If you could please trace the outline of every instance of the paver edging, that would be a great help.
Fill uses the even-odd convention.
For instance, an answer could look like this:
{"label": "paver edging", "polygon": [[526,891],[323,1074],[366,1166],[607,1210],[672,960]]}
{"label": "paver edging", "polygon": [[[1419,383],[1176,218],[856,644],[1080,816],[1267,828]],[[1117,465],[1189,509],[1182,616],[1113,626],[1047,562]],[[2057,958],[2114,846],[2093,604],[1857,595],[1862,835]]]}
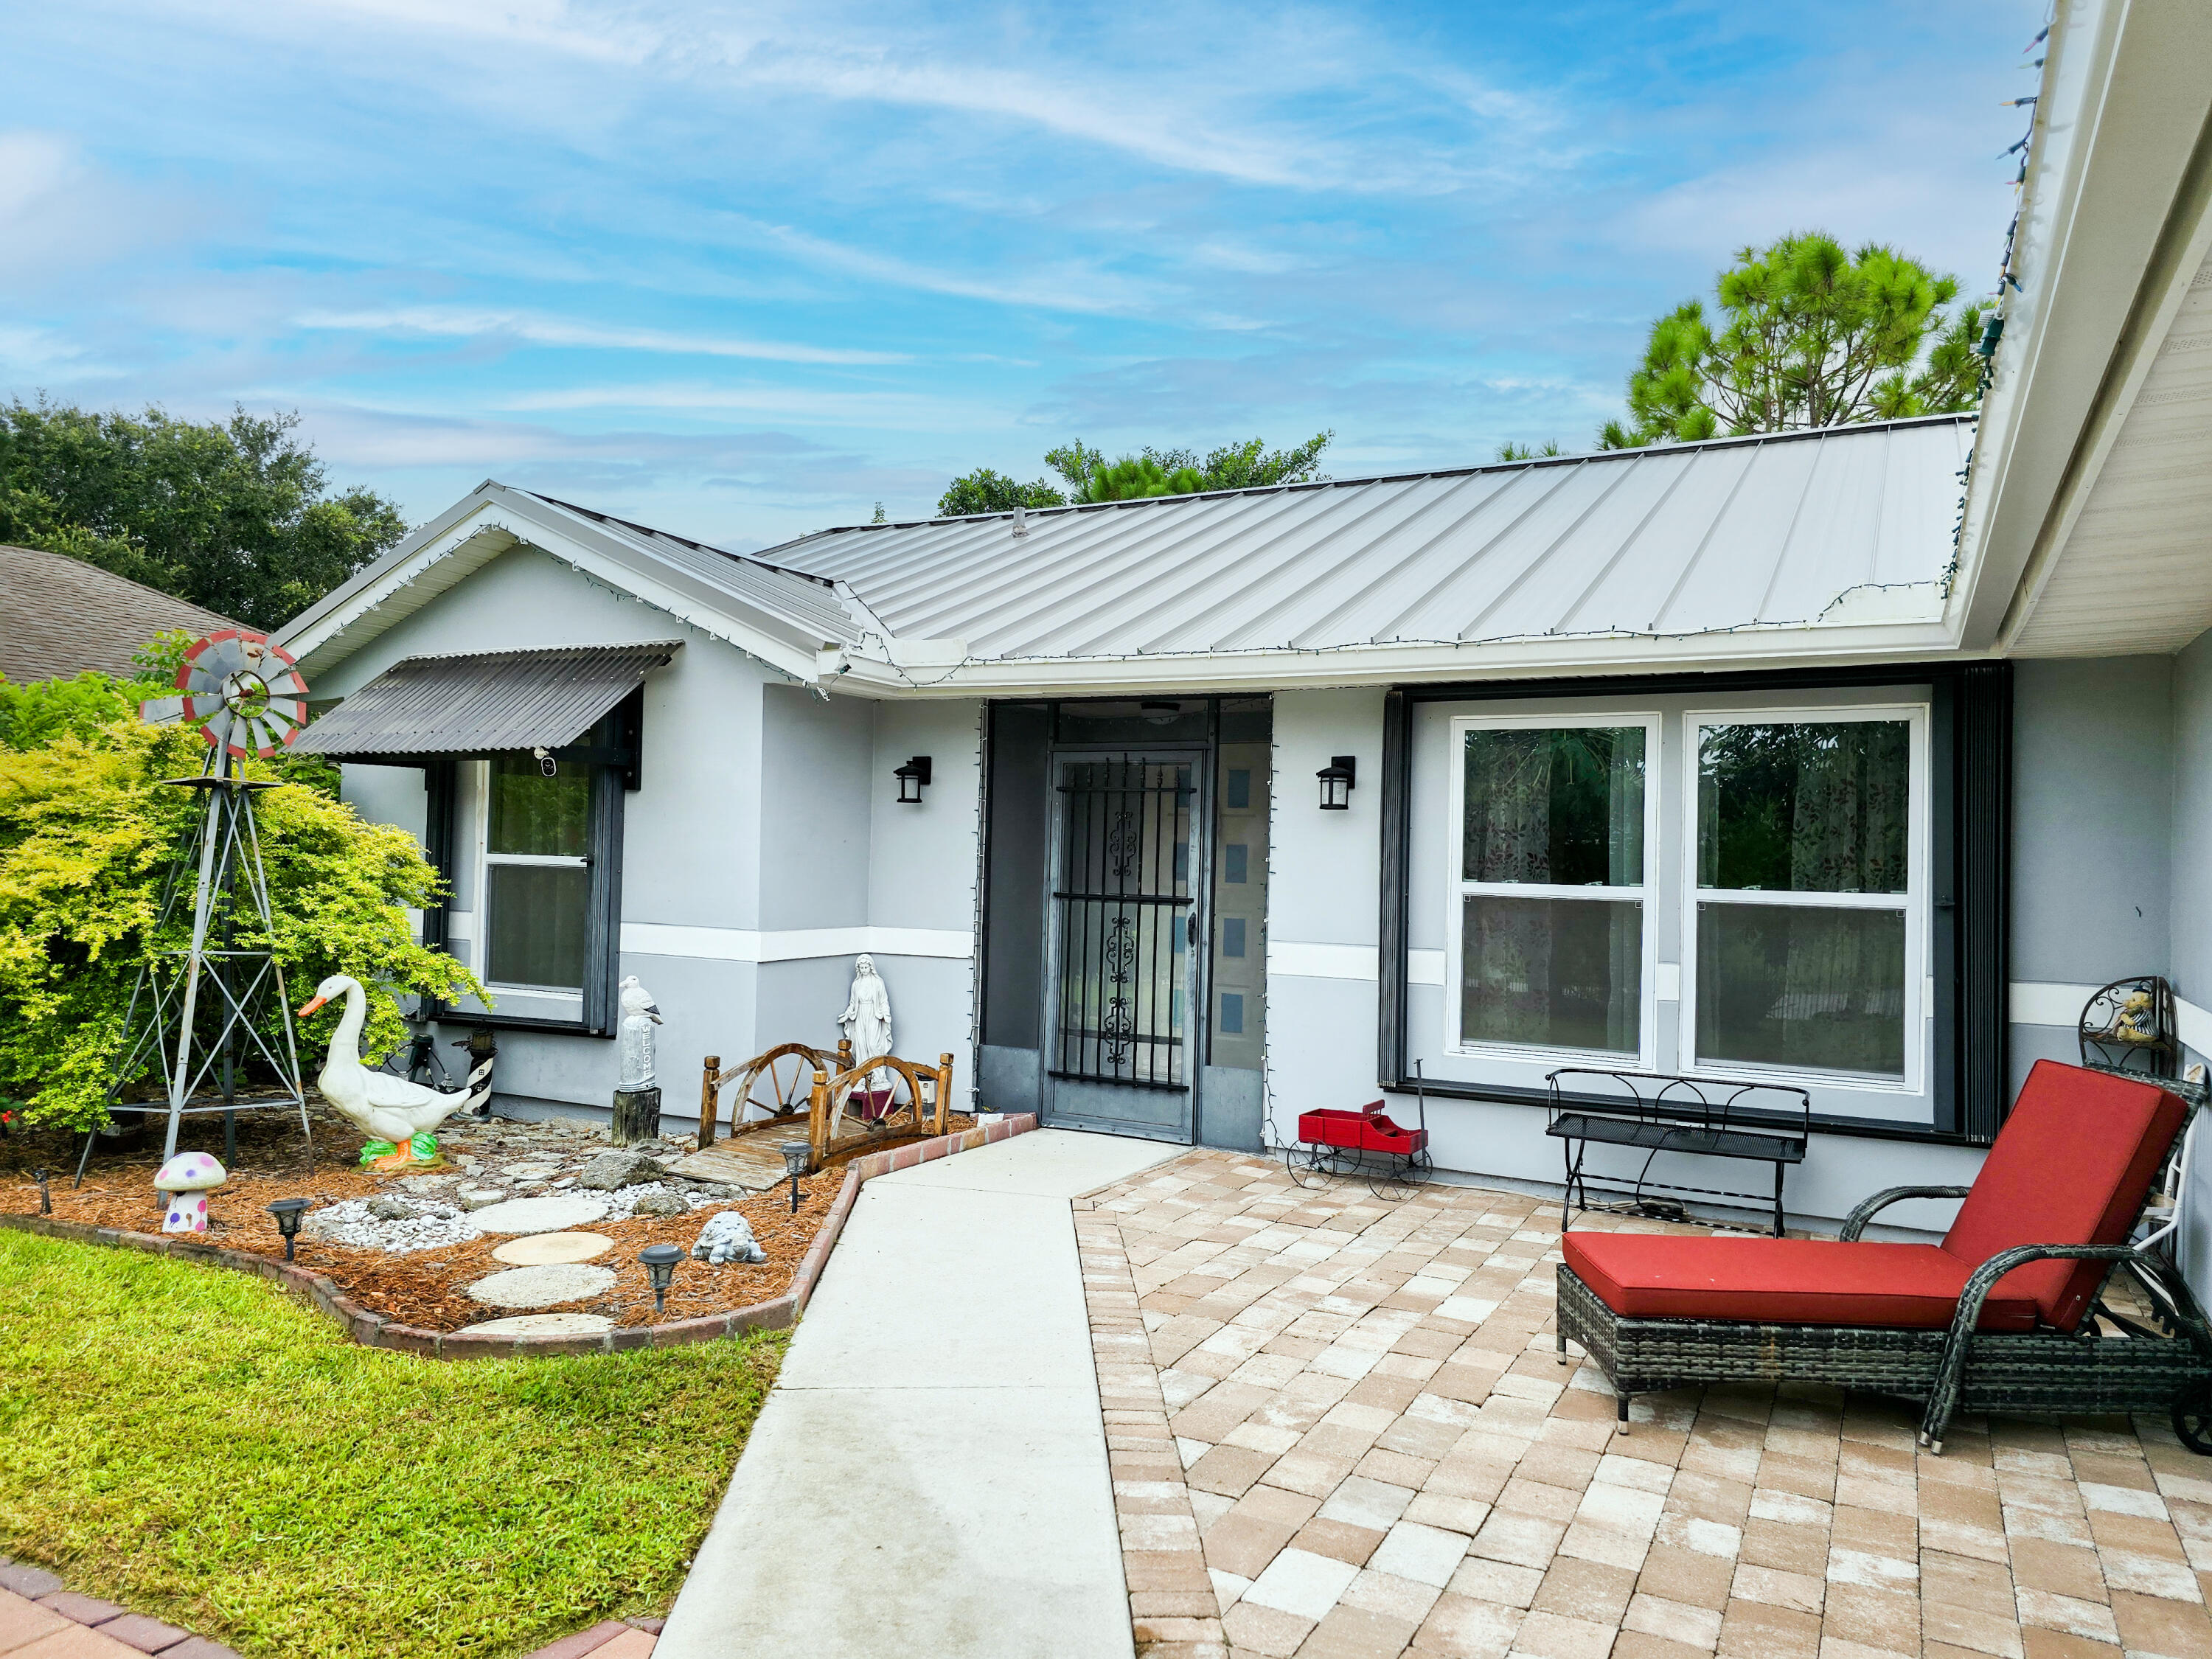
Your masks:
{"label": "paver edging", "polygon": [[730,1312],[587,1335],[489,1336],[435,1332],[396,1322],[353,1303],[330,1278],[268,1255],[214,1246],[190,1235],[154,1235],[32,1214],[0,1212],[0,1227],[80,1243],[143,1251],[263,1276],[306,1300],[361,1344],[441,1360],[541,1357],[623,1351],[641,1346],[665,1347],[720,1339],[748,1329],[787,1328],[802,1312],[857,1198],[859,1188],[872,1177],[991,1145],[1036,1128],[1036,1114],[1020,1114],[962,1132],[897,1146],[851,1160],[836,1198],[790,1285],[775,1297]]}

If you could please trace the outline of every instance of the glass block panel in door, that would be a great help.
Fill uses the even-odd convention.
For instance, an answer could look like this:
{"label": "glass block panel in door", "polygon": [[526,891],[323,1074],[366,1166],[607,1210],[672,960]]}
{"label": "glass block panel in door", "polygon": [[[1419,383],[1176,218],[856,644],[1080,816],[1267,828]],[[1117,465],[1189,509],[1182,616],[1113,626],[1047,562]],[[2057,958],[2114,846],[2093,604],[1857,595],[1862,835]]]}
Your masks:
{"label": "glass block panel in door", "polygon": [[497,757],[491,764],[487,850],[493,854],[583,857],[588,854],[590,786],[589,768],[574,764],[561,767],[553,778],[544,777],[539,762],[529,755]]}
{"label": "glass block panel in door", "polygon": [[1910,727],[1904,720],[1726,724],[1703,726],[1699,734],[1698,884],[1705,889],[1818,893],[1902,894],[1907,890],[1910,811]]}
{"label": "glass block panel in door", "polygon": [[1905,1057],[1905,917],[1898,909],[1714,902],[1698,906],[1696,1055],[1700,1061],[1798,1067],[1893,1079],[1903,1077]]}
{"label": "glass block panel in door", "polygon": [[1502,1043],[1632,1055],[1640,1049],[1644,906],[1635,900],[1532,898],[1472,893],[1462,898],[1461,1034],[1462,1042]]}
{"label": "glass block panel in door", "polygon": [[1647,730],[1639,726],[1473,729],[1464,734],[1462,878],[1468,882],[1563,885],[1642,885],[1644,879],[1644,801]]}
{"label": "glass block panel in door", "polygon": [[492,863],[486,869],[489,893],[488,979],[495,984],[580,991],[583,982],[589,870],[582,866]]}

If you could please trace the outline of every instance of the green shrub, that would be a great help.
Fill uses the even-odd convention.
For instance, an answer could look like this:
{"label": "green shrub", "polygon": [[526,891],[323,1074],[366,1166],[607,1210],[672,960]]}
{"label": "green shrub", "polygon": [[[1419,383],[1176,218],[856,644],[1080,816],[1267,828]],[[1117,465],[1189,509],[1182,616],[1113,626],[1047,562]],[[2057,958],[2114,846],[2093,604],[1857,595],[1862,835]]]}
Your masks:
{"label": "green shrub", "polygon": [[[200,772],[207,750],[193,726],[144,727],[130,711],[147,684],[91,676],[22,687],[0,685],[0,1094],[24,1101],[28,1121],[80,1129],[100,1123],[122,1052],[126,1007],[145,951],[187,941],[191,919],[188,897],[164,930],[156,929],[163,881],[186,842],[204,796],[161,781]],[[327,974],[347,972],[371,994],[363,1054],[386,1053],[407,1035],[396,998],[415,993],[453,1000],[481,988],[460,963],[413,939],[405,908],[434,904],[442,884],[410,836],[393,827],[368,823],[335,798],[335,774],[318,763],[250,764],[249,775],[281,781],[256,801],[274,921],[273,947],[295,1006]],[[234,942],[244,947],[265,943],[241,923]]]}

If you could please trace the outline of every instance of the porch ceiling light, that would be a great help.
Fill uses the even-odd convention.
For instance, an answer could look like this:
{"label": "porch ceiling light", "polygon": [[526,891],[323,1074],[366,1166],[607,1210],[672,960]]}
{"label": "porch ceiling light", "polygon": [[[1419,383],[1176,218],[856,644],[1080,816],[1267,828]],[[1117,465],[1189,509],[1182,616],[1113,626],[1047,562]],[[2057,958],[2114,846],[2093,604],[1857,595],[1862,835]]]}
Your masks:
{"label": "porch ceiling light", "polygon": [[1344,755],[1333,757],[1329,764],[1316,772],[1320,786],[1320,808],[1326,811],[1348,811],[1350,792],[1356,783],[1356,756]]}
{"label": "porch ceiling light", "polygon": [[932,781],[932,758],[927,756],[918,756],[911,758],[904,764],[894,769],[893,775],[898,781],[898,801],[902,804],[921,804],[923,791]]}

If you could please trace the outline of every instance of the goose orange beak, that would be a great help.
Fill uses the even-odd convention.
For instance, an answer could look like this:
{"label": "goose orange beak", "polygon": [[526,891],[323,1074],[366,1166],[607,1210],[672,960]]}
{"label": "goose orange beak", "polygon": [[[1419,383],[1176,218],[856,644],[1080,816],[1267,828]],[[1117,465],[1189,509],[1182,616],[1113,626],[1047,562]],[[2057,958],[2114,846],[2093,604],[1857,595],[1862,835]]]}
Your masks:
{"label": "goose orange beak", "polygon": [[297,1010],[296,1017],[304,1018],[325,1006],[327,999],[319,994],[313,998]]}

